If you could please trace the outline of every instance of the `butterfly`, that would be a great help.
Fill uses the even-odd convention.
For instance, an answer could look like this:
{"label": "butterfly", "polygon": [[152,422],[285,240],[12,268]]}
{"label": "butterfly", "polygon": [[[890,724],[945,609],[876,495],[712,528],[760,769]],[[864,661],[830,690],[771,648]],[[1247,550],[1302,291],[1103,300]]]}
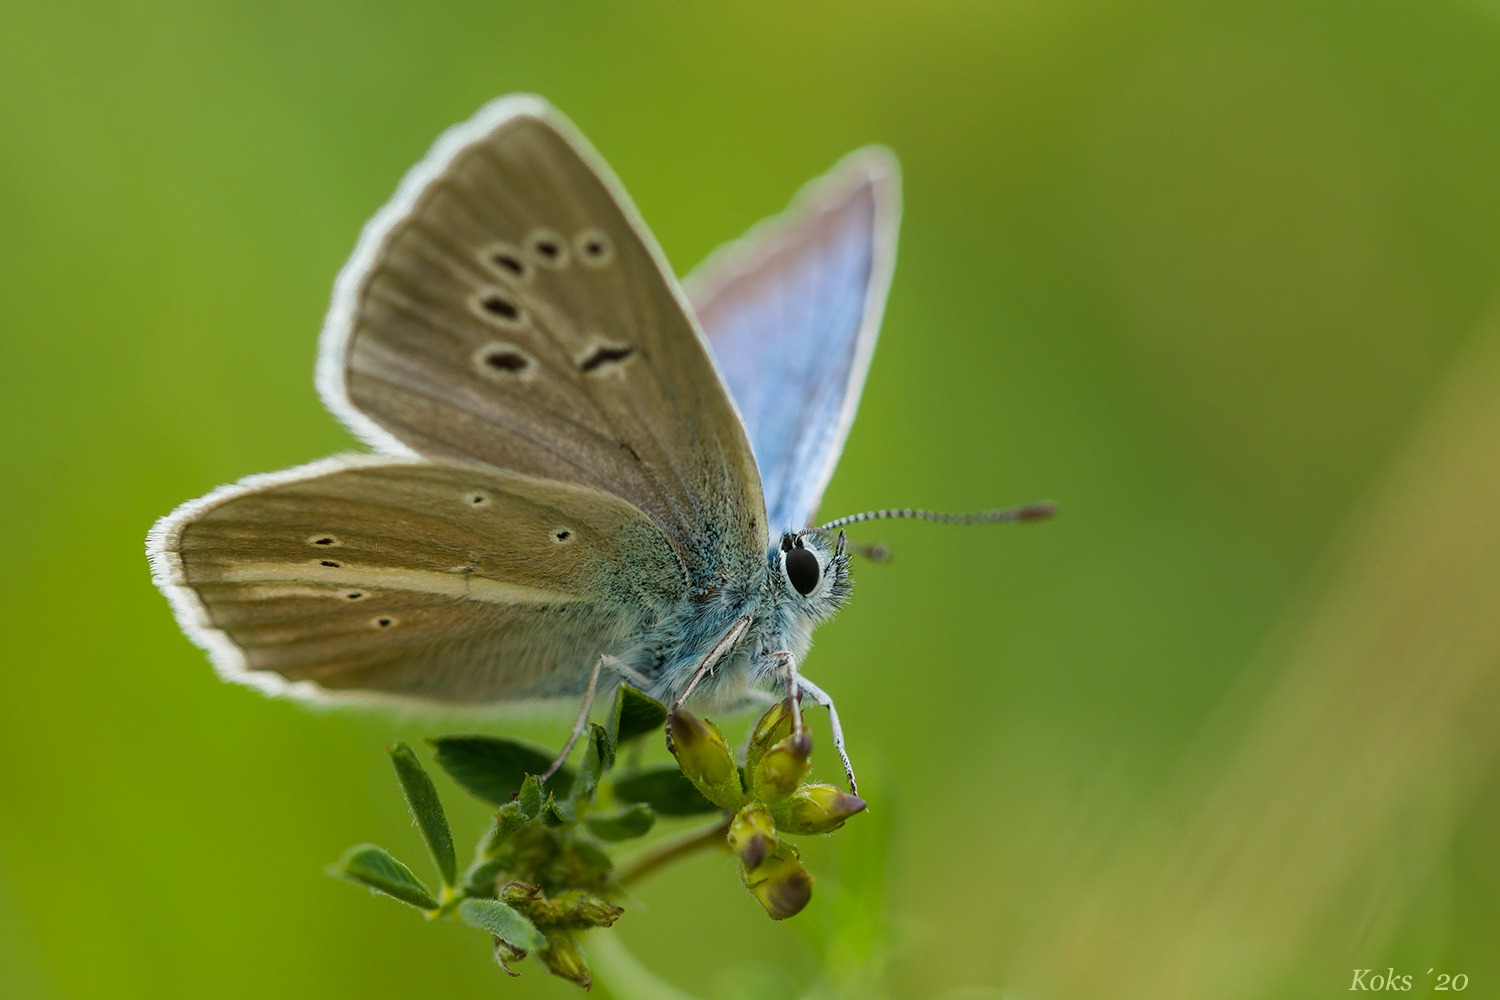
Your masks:
{"label": "butterfly", "polygon": [[[317,385],[326,406],[376,453],[342,455],[224,486],[160,519],[146,541],[154,578],[187,636],[204,649],[223,678],[301,700],[450,705],[505,705],[584,698],[575,738],[597,687],[626,682],[666,704],[737,704],[781,691],[825,705],[851,785],[855,781],[832,698],[800,673],[815,627],[844,605],[851,587],[844,524],[886,515],[964,519],[915,511],[878,511],[813,527],[813,519],[853,421],[892,276],[900,205],[897,163],[884,148],[858,150],[804,190],[789,209],[713,255],[681,285],[614,174],[569,121],[538,96],[508,95],[443,134],[366,226],[337,280],[318,348]],[[1034,505],[966,518],[1021,521],[1046,512]]]}

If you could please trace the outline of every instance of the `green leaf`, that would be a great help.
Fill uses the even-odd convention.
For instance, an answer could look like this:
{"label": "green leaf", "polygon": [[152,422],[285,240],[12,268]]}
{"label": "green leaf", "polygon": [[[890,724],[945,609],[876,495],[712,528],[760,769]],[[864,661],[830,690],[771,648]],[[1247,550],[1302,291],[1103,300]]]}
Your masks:
{"label": "green leaf", "polygon": [[410,747],[398,741],[389,753],[408,804],[438,869],[444,885],[453,887],[456,882],[456,859],[453,838],[435,787]]}
{"label": "green leaf", "polygon": [[656,815],[651,806],[643,802],[639,802],[627,808],[608,815],[589,815],[585,821],[589,831],[604,841],[622,841],[642,836],[650,830],[654,824]]}
{"label": "green leaf", "polygon": [[608,765],[606,761],[610,755],[608,747],[608,735],[604,727],[590,723],[585,739],[586,743],[582,761],[568,801],[576,816],[579,805],[585,806],[593,802],[603,773]]}
{"label": "green leaf", "polygon": [[687,816],[716,811],[720,808],[705,798],[675,764],[663,764],[641,769],[628,776],[615,780],[614,795],[619,801],[647,803],[659,814],[666,816]]}
{"label": "green leaf", "polygon": [[622,684],[617,689],[609,720],[609,733],[612,743],[617,747],[624,742],[646,734],[663,725],[667,717],[666,707],[632,687]]}
{"label": "green leaf", "polygon": [[[484,735],[450,735],[426,739],[434,748],[437,762],[459,785],[475,796],[496,806],[503,805],[514,797],[528,774],[540,775],[552,764],[552,755],[537,747],[519,741]],[[574,776],[564,767],[547,782],[548,789],[563,795],[571,785]]]}
{"label": "green leaf", "polygon": [[526,917],[508,905],[493,899],[471,899],[459,903],[458,912],[464,921],[497,937],[514,947],[530,952],[547,948],[547,940]]}
{"label": "green leaf", "polygon": [[350,848],[343,856],[332,872],[422,910],[436,910],[439,905],[424,885],[407,867],[381,848],[371,844],[361,844]]}

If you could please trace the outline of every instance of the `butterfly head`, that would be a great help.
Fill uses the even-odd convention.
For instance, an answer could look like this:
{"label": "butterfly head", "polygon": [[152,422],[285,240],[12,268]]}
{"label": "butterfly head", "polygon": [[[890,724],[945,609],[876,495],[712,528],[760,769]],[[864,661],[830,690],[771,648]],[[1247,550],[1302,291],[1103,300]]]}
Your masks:
{"label": "butterfly head", "polygon": [[849,556],[846,550],[846,541],[842,533],[834,540],[820,534],[786,532],[772,554],[774,576],[789,601],[815,617],[822,618],[832,614],[846,601],[850,590],[849,571]]}

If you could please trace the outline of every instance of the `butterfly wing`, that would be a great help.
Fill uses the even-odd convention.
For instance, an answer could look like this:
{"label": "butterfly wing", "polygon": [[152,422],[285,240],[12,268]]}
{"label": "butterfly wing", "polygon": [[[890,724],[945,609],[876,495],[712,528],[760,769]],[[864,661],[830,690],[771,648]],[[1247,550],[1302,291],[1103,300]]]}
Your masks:
{"label": "butterfly wing", "polygon": [[595,658],[639,630],[644,622],[679,605],[687,593],[686,571],[660,527],[630,504],[597,490],[478,466],[345,455],[230,486],[184,506],[157,524],[148,542],[156,582],[172,601],[180,625],[211,657],[225,678],[314,699],[384,696],[438,703],[480,703],[551,697],[580,692]]}
{"label": "butterfly wing", "polygon": [[746,425],[758,464],[773,532],[810,525],[851,427],[873,351],[893,268],[900,210],[898,166],[889,151],[874,147],[855,152],[801,192],[785,214],[758,225],[739,241],[718,250],[683,282]]}
{"label": "butterfly wing", "polygon": [[540,478],[580,484],[627,500],[660,524],[696,580],[753,574],[768,544],[759,479],[746,433],[665,260],[617,181],[572,125],[540,98],[515,95],[497,100],[443,135],[363,232],[356,251],[339,277],[320,348],[318,385],[329,407],[363,438],[385,451],[478,462]]}

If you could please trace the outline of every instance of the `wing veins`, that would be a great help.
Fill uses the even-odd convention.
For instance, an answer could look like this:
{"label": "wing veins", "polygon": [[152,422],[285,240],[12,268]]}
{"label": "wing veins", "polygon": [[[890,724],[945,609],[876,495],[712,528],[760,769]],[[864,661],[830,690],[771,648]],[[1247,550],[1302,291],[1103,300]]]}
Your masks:
{"label": "wing veins", "polygon": [[[512,433],[534,443],[572,467],[580,470],[579,482],[588,482],[594,470],[572,458],[566,453],[527,433],[525,424],[513,424],[494,419],[469,407],[460,405],[452,399],[393,382],[377,375],[362,372],[362,377],[394,386],[415,397],[444,404],[494,428]],[[596,440],[618,447],[619,443],[552,411],[545,411],[551,416],[572,424]],[[387,416],[386,419],[393,423],[399,423],[424,436],[427,431]]]}

